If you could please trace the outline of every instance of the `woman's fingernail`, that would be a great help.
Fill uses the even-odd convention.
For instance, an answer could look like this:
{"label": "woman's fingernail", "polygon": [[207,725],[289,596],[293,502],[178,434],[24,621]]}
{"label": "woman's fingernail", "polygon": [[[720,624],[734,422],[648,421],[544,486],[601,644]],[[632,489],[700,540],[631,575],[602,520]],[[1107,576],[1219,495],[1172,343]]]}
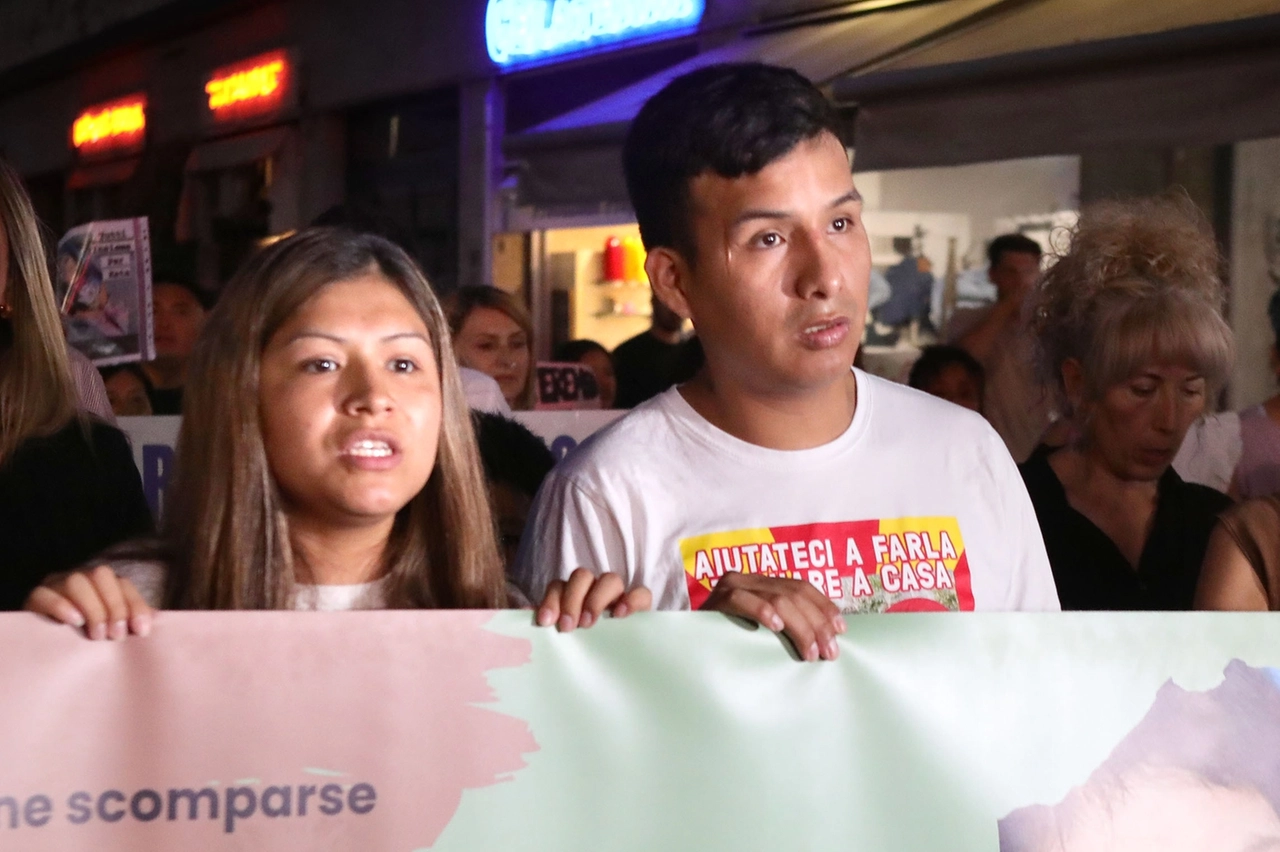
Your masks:
{"label": "woman's fingernail", "polygon": [[591,627],[595,621],[595,616],[589,611],[584,611],[581,616],[579,624],[580,627],[587,628]]}
{"label": "woman's fingernail", "polygon": [[548,609],[542,609],[538,611],[536,618],[538,625],[545,627],[553,624],[555,620],[554,613]]}
{"label": "woman's fingernail", "polygon": [[838,634],[845,634],[847,630],[847,626],[845,620],[840,616],[836,616],[834,620],[834,627]]}
{"label": "woman's fingernail", "polygon": [[75,611],[67,622],[71,626],[78,628],[82,628],[85,626],[86,622],[84,615],[78,611]]}
{"label": "woman's fingernail", "polygon": [[149,635],[151,627],[151,618],[145,614],[132,617],[131,622],[132,633],[141,637]]}
{"label": "woman's fingernail", "polygon": [[805,654],[806,661],[817,661],[820,657],[819,647],[816,641],[811,644]]}
{"label": "woman's fingernail", "polygon": [[561,632],[567,632],[572,630],[575,625],[574,619],[570,615],[566,614],[560,617],[558,625],[558,630]]}
{"label": "woman's fingernail", "polygon": [[99,622],[90,626],[89,631],[89,637],[94,640],[102,640],[107,638],[107,627],[105,623]]}
{"label": "woman's fingernail", "polygon": [[839,647],[838,642],[834,637],[827,641],[827,660],[836,660],[839,654]]}
{"label": "woman's fingernail", "polygon": [[109,635],[112,640],[121,640],[127,637],[128,633],[128,622],[125,620],[120,620],[112,623],[109,630]]}

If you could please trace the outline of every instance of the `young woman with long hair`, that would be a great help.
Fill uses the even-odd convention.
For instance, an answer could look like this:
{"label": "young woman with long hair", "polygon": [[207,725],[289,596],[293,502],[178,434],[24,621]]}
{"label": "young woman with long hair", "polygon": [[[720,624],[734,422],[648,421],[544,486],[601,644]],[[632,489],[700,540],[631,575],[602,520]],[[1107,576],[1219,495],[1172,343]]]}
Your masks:
{"label": "young woman with long hair", "polygon": [[445,306],[453,339],[454,351],[462,366],[481,371],[496,380],[510,408],[514,410],[527,410],[534,408],[536,393],[535,370],[536,364],[532,354],[532,322],[528,312],[516,297],[496,287],[484,286],[463,286],[447,297]]}
{"label": "young woman with long hair", "polygon": [[[207,322],[193,354],[162,539],[151,551],[117,555],[112,564],[55,578],[32,594],[27,607],[86,630],[93,639],[148,632],[152,607],[214,609],[501,608],[510,604],[485,483],[443,313],[424,276],[403,251],[377,236],[315,228],[281,241],[254,256],[234,278]],[[587,627],[607,609],[617,616],[648,607],[648,592],[625,594],[617,576],[596,580],[585,572],[549,593],[539,612],[539,623]]]}
{"label": "young woman with long hair", "polygon": [[26,595],[49,573],[66,570],[122,539],[150,531],[151,521],[132,454],[122,433],[80,409],[73,365],[54,300],[47,257],[31,202],[13,170],[0,161],[0,610],[18,609]]}

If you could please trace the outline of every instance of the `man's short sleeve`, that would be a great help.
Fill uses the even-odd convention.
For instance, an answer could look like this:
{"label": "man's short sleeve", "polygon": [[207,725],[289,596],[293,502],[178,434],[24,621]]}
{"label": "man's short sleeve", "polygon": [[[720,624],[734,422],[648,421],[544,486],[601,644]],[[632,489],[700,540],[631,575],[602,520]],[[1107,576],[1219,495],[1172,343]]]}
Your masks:
{"label": "man's short sleeve", "polygon": [[513,572],[515,580],[535,604],[541,601],[550,582],[556,579],[565,579],[577,568],[585,568],[598,575],[611,571],[622,575],[629,588],[632,584],[627,562],[626,549],[617,519],[605,501],[588,493],[571,479],[554,470],[541,487],[527,521]]}

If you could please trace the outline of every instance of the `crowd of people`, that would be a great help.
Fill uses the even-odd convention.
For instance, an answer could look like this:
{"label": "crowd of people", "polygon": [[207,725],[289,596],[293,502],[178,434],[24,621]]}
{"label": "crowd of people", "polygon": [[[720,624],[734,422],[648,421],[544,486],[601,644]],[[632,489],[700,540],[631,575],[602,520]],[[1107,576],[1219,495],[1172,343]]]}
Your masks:
{"label": "crowd of people", "polygon": [[[354,227],[312,227],[257,251],[216,300],[179,281],[155,285],[156,361],[88,375],[63,338],[36,219],[16,174],[0,167],[0,540],[0,609],[27,608],[105,639],[148,633],[154,609],[535,608],[537,623],[569,630],[648,608],[721,610],[783,633],[803,660],[835,659],[847,613],[905,610],[1264,609],[1280,607],[1280,395],[1241,415],[1230,494],[1180,477],[1174,459],[1220,394],[1233,359],[1217,246],[1203,216],[1184,198],[1147,199],[1086,207],[1063,255],[1045,261],[1035,241],[1009,234],[990,243],[994,305],[954,318],[945,345],[926,348],[904,386],[854,367],[867,322],[872,257],[838,115],[820,89],[792,71],[754,63],[705,67],[674,80],[642,107],[626,137],[623,168],[644,244],[654,306],[652,328],[610,352],[591,340],[565,342],[554,359],[584,364],[595,376],[602,403],[633,409],[558,463],[539,439],[506,416],[534,405],[533,323],[520,299],[494,287],[462,287],[439,301],[420,269],[396,242]],[[183,413],[164,524],[154,531],[128,445],[110,419],[115,414]],[[1280,337],[1280,296],[1271,311]]]}

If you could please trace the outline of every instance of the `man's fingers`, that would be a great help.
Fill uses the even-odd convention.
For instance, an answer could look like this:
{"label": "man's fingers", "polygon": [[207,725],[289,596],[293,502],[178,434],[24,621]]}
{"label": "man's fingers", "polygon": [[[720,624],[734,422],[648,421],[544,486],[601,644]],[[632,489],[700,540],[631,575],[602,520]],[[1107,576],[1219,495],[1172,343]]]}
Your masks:
{"label": "man's fingers", "polygon": [[812,622],[811,613],[798,596],[780,597],[773,602],[775,607],[784,624],[783,633],[792,643],[798,655],[806,661],[813,662],[819,660],[822,652]]}
{"label": "man's fingers", "polygon": [[39,586],[31,593],[24,604],[24,609],[47,617],[67,625],[75,627],[84,627],[86,623],[84,616],[74,604],[62,595],[50,588],[43,586]]}
{"label": "man's fingers", "polygon": [[623,596],[625,588],[621,577],[615,573],[606,573],[595,578],[586,595],[579,623],[581,627],[590,627],[599,619],[606,609]]}

